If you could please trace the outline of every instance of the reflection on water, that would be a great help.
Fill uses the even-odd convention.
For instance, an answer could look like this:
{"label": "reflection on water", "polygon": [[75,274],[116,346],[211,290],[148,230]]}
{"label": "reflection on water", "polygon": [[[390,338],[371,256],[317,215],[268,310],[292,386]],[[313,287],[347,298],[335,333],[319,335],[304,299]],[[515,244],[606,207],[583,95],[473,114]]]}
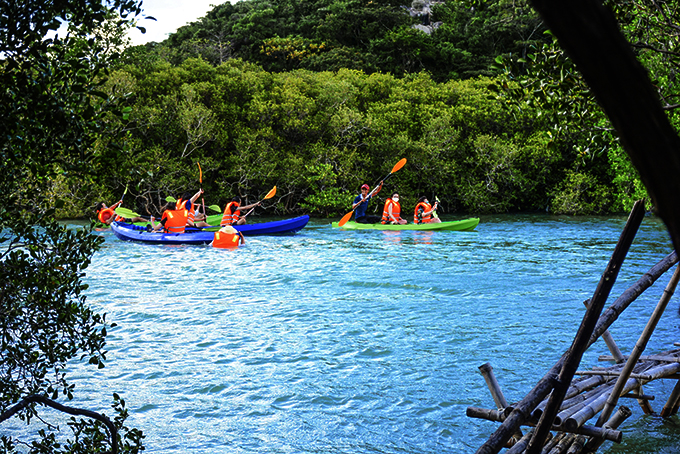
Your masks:
{"label": "reflection on water", "polygon": [[[87,271],[88,301],[118,326],[110,330],[107,368],[100,371],[73,363],[77,403],[97,411],[107,411],[112,392],[121,393],[132,410],[130,423],[147,433],[147,453],[431,453],[475,451],[498,425],[465,417],[466,406],[493,407],[493,402],[477,366],[490,361],[509,402],[519,400],[570,345],[584,312],[583,301],[593,293],[627,218],[623,217],[580,218],[532,215],[485,216],[475,232],[339,231],[330,227],[330,221],[314,221],[297,236],[247,238],[246,246],[233,251],[200,246],[153,246],[122,242],[105,232],[106,243]],[[645,219],[612,294],[617,296],[671,250],[662,222],[651,217]],[[644,416],[631,404],[636,413],[621,447],[605,446],[606,452],[667,452],[678,443],[675,418],[668,422]],[[623,351],[631,350],[670,276],[663,278],[624,314],[625,323],[615,324],[610,331]],[[675,296],[648,346],[649,351],[667,350],[677,338],[677,300]],[[646,394],[659,393],[654,406],[662,406],[674,383],[645,387]],[[582,367],[592,367],[607,349],[600,341],[585,355]]]}

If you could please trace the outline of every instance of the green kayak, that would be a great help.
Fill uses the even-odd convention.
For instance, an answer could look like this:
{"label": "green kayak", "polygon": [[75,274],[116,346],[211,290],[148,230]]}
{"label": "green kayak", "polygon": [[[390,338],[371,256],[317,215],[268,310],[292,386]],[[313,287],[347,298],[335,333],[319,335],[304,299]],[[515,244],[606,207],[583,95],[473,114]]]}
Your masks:
{"label": "green kayak", "polygon": [[[403,225],[379,224],[362,224],[350,221],[342,226],[343,229],[352,230],[380,230],[399,231],[404,230],[409,231],[436,231],[443,230],[466,231],[473,231],[480,221],[480,218],[471,218],[463,220],[443,222],[439,223],[415,224],[411,223]],[[338,228],[338,223],[333,221],[332,226]]]}

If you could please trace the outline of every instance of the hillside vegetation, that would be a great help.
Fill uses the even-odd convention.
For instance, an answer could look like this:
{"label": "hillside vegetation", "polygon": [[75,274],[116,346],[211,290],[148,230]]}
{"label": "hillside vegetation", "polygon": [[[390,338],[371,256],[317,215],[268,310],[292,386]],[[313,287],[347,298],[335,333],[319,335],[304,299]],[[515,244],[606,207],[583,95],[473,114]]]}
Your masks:
{"label": "hillside vegetation", "polygon": [[[399,192],[408,208],[422,195],[441,198],[445,213],[493,213],[519,211],[543,211],[572,214],[598,214],[627,212],[633,201],[647,194],[606,119],[573,67],[524,1],[453,2],[431,5],[429,34],[412,26],[424,20],[408,13],[423,10],[423,4],[405,5],[377,1],[322,2],[249,0],[217,6],[198,22],[182,27],[165,42],[129,48],[104,86],[111,96],[127,96],[130,117],[110,117],[110,126],[122,133],[115,146],[104,139],[97,144],[98,160],[92,176],[85,179],[66,177],[55,182],[54,194],[74,194],[60,213],[64,216],[85,216],[97,200],[115,201],[128,185],[128,204],[142,213],[157,214],[166,196],[198,188],[198,161],[203,169],[203,186],[210,203],[223,205],[236,194],[254,202],[275,185],[280,189],[269,214],[308,213],[319,216],[335,216],[346,212],[361,183],[376,184],[400,158],[407,157],[409,163],[388,185]],[[674,44],[649,10],[616,8],[628,35],[649,45],[639,47],[639,57],[658,81],[661,93],[673,93],[675,63],[658,51],[657,43]],[[659,28],[660,36],[642,35],[638,28],[645,17],[648,29]]]}

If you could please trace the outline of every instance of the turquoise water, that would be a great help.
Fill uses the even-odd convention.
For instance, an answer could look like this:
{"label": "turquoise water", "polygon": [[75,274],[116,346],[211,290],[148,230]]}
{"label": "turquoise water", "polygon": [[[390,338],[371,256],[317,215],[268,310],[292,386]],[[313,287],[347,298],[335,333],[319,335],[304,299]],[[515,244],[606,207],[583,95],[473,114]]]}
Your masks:
{"label": "turquoise water", "polygon": [[[584,312],[583,301],[593,293],[626,221],[625,217],[574,218],[533,215],[483,217],[475,232],[346,232],[331,228],[328,220],[314,220],[297,236],[248,238],[246,246],[234,251],[192,246],[156,246],[122,242],[106,231],[106,243],[87,270],[88,302],[118,325],[109,331],[107,368],[101,370],[73,365],[77,403],[89,409],[108,412],[112,392],[120,393],[131,410],[129,425],[145,431],[147,453],[447,453],[474,452],[496,428],[498,424],[465,417],[467,406],[493,407],[493,400],[477,367],[489,361],[508,401],[520,400],[570,345]],[[680,431],[677,418],[643,417],[636,401],[627,402],[635,416],[625,423],[623,445],[605,444],[604,452],[677,452]],[[649,216],[644,222],[612,293],[614,298],[672,250],[661,221]],[[667,274],[626,311],[611,331],[624,353],[631,350],[671,275]],[[669,349],[678,338],[678,298],[674,296],[648,347],[649,353]],[[663,381],[645,388],[645,393],[657,395],[651,405],[659,412],[675,383]],[[581,369],[602,365],[596,357],[609,352],[600,340],[585,355]]]}

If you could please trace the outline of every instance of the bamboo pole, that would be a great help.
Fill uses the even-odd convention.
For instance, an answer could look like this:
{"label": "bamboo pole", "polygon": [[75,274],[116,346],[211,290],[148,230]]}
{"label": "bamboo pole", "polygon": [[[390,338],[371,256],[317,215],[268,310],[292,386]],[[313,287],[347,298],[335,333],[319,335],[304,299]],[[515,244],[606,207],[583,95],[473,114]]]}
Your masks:
{"label": "bamboo pole", "polygon": [[534,429],[531,429],[527,434],[522,437],[517,443],[505,452],[505,454],[520,454],[524,452],[531,438]]}
{"label": "bamboo pole", "polygon": [[492,366],[488,362],[478,367],[484,378],[491,393],[494,401],[498,409],[504,409],[509,406],[505,398],[493,372]]}
{"label": "bamboo pole", "polygon": [[[601,410],[605,405],[608,399],[608,394],[602,394],[601,396],[593,400],[586,406],[578,412],[572,415],[563,422],[562,427],[573,431],[591,418]],[[652,381],[677,372],[680,368],[680,363],[669,364],[656,366],[647,371]],[[641,383],[636,379],[631,378],[627,380],[620,393],[626,393],[638,387]]]}
{"label": "bamboo pole", "polygon": [[552,393],[527,449],[527,454],[539,454],[566,394],[568,388],[587,348],[605,304],[628,252],[645,214],[644,201],[640,200],[635,202],[630,214],[608,264],[599,282],[576,335],[567,355]]}
{"label": "bamboo pole", "polygon": [[[664,355],[643,355],[638,358],[638,361],[649,361],[672,362],[680,362],[680,356]],[[607,355],[600,355],[598,359],[601,361],[606,361],[615,360],[613,356]],[[628,355],[624,355],[624,359],[628,360],[629,356]]]}
{"label": "bamboo pole", "polygon": [[561,440],[565,438],[568,434],[564,432],[561,432],[556,435],[549,441],[543,446],[541,453],[549,453]]}
{"label": "bamboo pole", "polygon": [[661,417],[667,417],[671,416],[677,412],[680,401],[680,381],[677,381],[669,397],[660,414]]}
{"label": "bamboo pole", "polygon": [[544,450],[545,454],[560,454],[567,451],[575,439],[576,435],[572,434],[565,434],[555,445],[548,451]]}
{"label": "bamboo pole", "polygon": [[[498,382],[496,379],[492,366],[488,362],[479,367],[479,369],[484,378],[491,393],[497,408],[504,411],[508,406],[507,400],[505,398]],[[513,436],[512,442],[513,444],[523,437],[522,430],[518,429]]]}
{"label": "bamboo pole", "polygon": [[[574,433],[607,440],[619,443],[622,438],[622,432],[608,428],[597,427],[590,425],[582,425],[573,429],[562,426],[553,426],[552,430],[570,433]],[[468,407],[466,411],[466,415],[471,418],[484,419],[489,421],[502,422],[506,419],[505,413],[492,409],[487,409],[475,407]],[[529,426],[535,426],[535,423],[528,423]]]}
{"label": "bamboo pole", "polygon": [[653,408],[651,406],[649,399],[645,399],[644,397],[642,385],[641,385],[637,388],[637,392],[640,397],[637,397],[637,401],[643,411],[646,415],[650,415],[654,414]]}
{"label": "bamboo pole", "polygon": [[614,385],[608,385],[596,389],[584,396],[580,402],[576,402],[572,405],[561,410],[555,418],[554,424],[559,426],[567,419],[587,406],[592,402],[598,398],[604,393],[610,392]]}
{"label": "bamboo pole", "polygon": [[605,421],[609,419],[627,381],[638,359],[646,348],[647,344],[667,306],[680,278],[680,267],[677,267],[665,289],[662,296],[629,357],[624,368],[619,376],[612,392],[596,423],[597,426],[602,426]]}
{"label": "bamboo pole", "polygon": [[[521,401],[513,406],[513,410],[503,423],[478,450],[476,454],[497,454],[517,428],[525,421],[531,417],[531,412],[551,391],[553,382],[564,360],[564,354],[556,363]],[[618,318],[623,311],[641,294],[650,287],[671,267],[678,262],[678,255],[673,251],[651,268],[635,283],[620,295],[615,301],[600,317],[590,341],[590,346],[597,340],[600,334],[608,329]]]}
{"label": "bamboo pole", "polygon": [[567,454],[577,454],[581,453],[586,443],[586,437],[582,435],[577,435],[572,445],[567,452]]}
{"label": "bamboo pole", "polygon": [[[632,415],[632,411],[628,407],[624,406],[620,406],[614,414],[604,426],[605,428],[609,428],[615,430],[620,426],[620,424]],[[603,444],[605,440],[601,438],[591,438],[587,443],[584,449],[585,452],[596,452],[599,447]]]}
{"label": "bamboo pole", "polygon": [[[625,361],[622,353],[618,346],[614,340],[608,329],[601,336],[608,348],[613,357],[617,363]],[[586,308],[590,305],[591,299],[586,299],[583,303],[586,307]]]}

